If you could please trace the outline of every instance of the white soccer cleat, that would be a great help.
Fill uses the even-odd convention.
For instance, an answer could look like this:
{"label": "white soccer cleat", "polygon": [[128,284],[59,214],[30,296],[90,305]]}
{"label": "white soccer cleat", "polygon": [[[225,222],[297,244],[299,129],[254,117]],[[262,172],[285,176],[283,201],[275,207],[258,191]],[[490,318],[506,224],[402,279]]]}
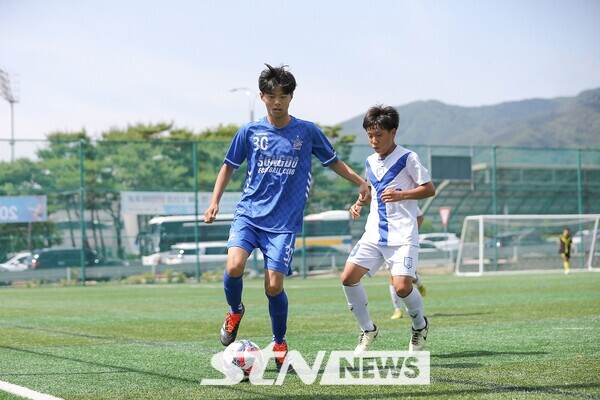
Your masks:
{"label": "white soccer cleat", "polygon": [[364,353],[369,350],[369,348],[373,342],[377,339],[380,333],[379,329],[374,325],[375,330],[369,331],[362,331],[359,337],[359,341],[354,351],[354,356],[360,356]]}
{"label": "white soccer cleat", "polygon": [[426,324],[424,328],[418,330],[412,329],[411,339],[409,343],[409,352],[414,352],[423,350],[426,344],[426,340],[429,328],[429,324],[427,319],[428,318],[424,317]]}

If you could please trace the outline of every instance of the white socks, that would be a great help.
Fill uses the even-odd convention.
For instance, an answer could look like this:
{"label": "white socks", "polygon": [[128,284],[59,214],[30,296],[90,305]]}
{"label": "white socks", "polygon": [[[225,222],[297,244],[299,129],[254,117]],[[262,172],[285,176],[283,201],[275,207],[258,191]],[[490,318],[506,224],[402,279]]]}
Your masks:
{"label": "white socks", "polygon": [[351,286],[342,285],[350,309],[353,313],[362,330],[365,331],[373,331],[375,328],[370,316],[367,306],[368,302],[366,291],[360,282]]}
{"label": "white socks", "polygon": [[[343,285],[343,288],[347,301],[349,307],[363,331],[371,331],[375,329],[368,310],[368,301],[366,292],[360,281],[358,284],[350,286]],[[418,290],[413,285],[413,290],[404,298],[398,296],[390,284],[390,292],[394,301],[395,308],[401,309],[401,304],[397,301],[399,300],[404,304],[411,320],[414,329],[418,330],[425,328],[426,324],[423,314],[423,306],[422,297]]]}
{"label": "white socks", "polygon": [[423,314],[422,296],[414,285],[412,291],[405,297],[401,299],[405,306],[410,317],[412,321],[413,328],[417,330],[422,329],[426,326],[426,323]]}

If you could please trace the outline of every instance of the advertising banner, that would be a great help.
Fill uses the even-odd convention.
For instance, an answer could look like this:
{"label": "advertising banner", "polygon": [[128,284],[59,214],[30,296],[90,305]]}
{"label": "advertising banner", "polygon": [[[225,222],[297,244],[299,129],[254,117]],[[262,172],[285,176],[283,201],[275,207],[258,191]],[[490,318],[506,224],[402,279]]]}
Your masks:
{"label": "advertising banner", "polygon": [[47,197],[44,195],[40,196],[0,196],[0,223],[13,223],[36,222],[42,222],[47,220]]}
{"label": "advertising banner", "polygon": [[[192,192],[160,192],[138,191],[125,191],[121,193],[121,205],[123,214],[150,215],[168,215],[191,214],[195,214],[195,194]],[[239,201],[241,197],[241,192],[225,192],[222,197],[219,205],[220,213],[233,213],[235,206]],[[212,194],[211,192],[198,192],[198,213],[203,214],[209,204]]]}

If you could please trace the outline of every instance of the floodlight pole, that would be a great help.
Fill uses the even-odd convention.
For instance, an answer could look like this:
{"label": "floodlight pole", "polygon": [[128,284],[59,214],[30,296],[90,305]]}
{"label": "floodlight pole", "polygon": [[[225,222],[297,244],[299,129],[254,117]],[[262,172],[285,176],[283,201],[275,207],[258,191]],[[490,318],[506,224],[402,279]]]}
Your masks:
{"label": "floodlight pole", "polygon": [[11,163],[14,162],[15,151],[14,146],[15,146],[14,133],[14,101],[10,101],[11,115],[11,138],[9,144],[10,142],[11,148]]}
{"label": "floodlight pole", "polygon": [[259,95],[254,91],[248,88],[244,87],[238,87],[240,88],[236,88],[230,89],[230,92],[236,92],[240,91],[245,93],[248,97],[249,103],[249,109],[250,121],[254,121],[254,108],[256,99]]}
{"label": "floodlight pole", "polygon": [[11,163],[14,162],[14,147],[15,143],[14,136],[14,104],[19,101],[13,93],[11,86],[10,78],[8,73],[0,68],[0,94],[5,100],[9,102],[11,109],[11,137],[10,141],[11,149]]}

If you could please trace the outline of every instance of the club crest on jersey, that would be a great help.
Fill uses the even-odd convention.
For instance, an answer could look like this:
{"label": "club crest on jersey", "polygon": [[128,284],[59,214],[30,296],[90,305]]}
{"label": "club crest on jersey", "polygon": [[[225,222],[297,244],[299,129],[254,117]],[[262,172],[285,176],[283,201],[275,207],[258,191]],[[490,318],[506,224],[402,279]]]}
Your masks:
{"label": "club crest on jersey", "polygon": [[298,135],[295,140],[292,141],[293,149],[297,150],[301,150],[303,142],[300,139]]}

